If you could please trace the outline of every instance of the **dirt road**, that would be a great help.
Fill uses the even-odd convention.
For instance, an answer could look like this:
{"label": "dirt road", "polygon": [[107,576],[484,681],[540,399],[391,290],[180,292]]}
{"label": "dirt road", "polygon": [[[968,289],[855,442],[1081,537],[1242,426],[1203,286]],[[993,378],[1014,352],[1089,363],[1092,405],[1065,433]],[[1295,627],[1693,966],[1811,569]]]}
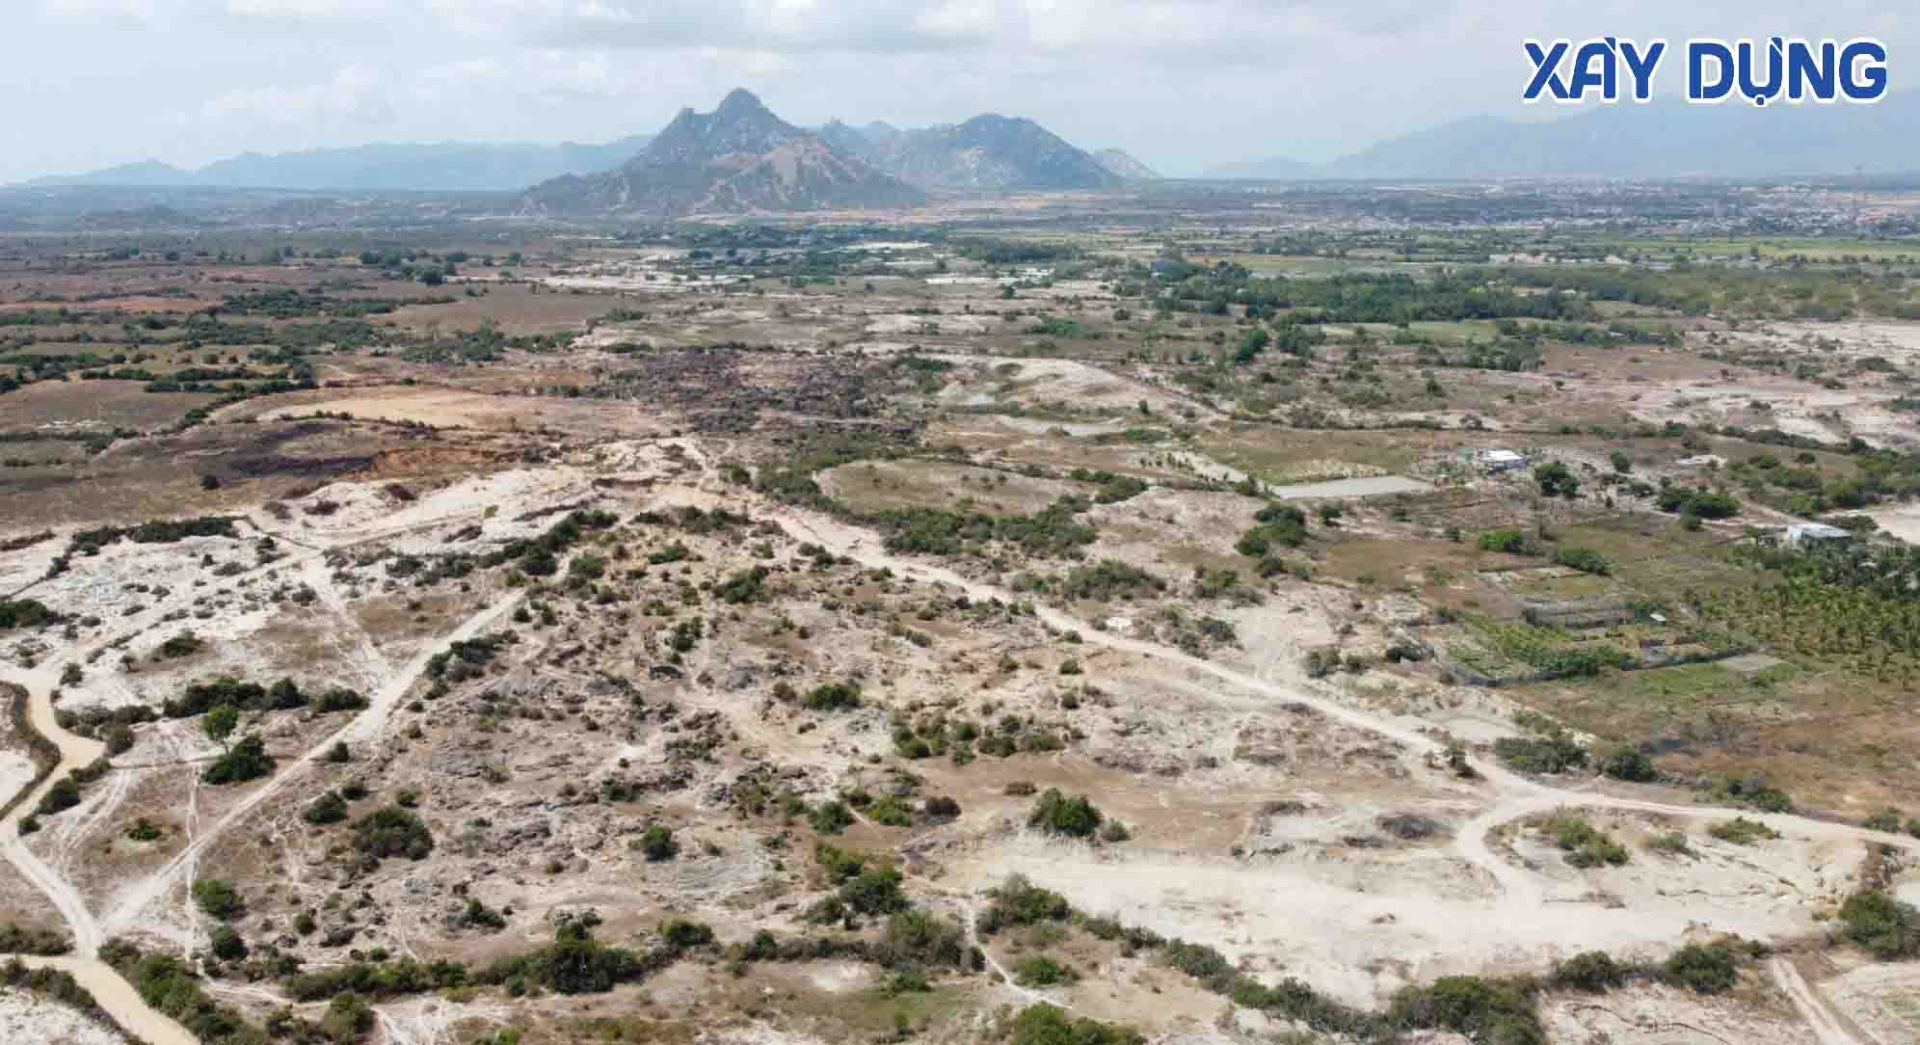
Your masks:
{"label": "dirt road", "polygon": [[127,1031],[151,1045],[200,1045],[199,1039],[176,1021],[148,1007],[133,986],[103,961],[64,956],[55,958],[21,957],[23,963],[32,968],[52,968],[67,972],[94,997],[97,1003]]}
{"label": "dirt road", "polygon": [[1788,957],[1782,956],[1769,961],[1769,970],[1775,983],[1814,1032],[1822,1045],[1863,1045],[1858,1039],[1842,1026],[1823,1000],[1804,979]]}
{"label": "dirt road", "polygon": [[105,932],[119,932],[134,923],[148,906],[165,895],[202,853],[232,827],[308,769],[338,742],[363,743],[379,735],[401,698],[425,672],[429,661],[450,643],[474,638],[520,603],[525,593],[516,589],[505,594],[469,618],[439,643],[427,645],[371,698],[369,706],[340,729],[322,739],[242,800],[153,874],[122,894],[112,911],[104,919]]}
{"label": "dirt road", "polygon": [[[365,711],[321,742],[247,798],[166,865],[133,888],[106,919],[97,919],[75,888],[29,849],[18,827],[56,780],[106,754],[104,745],[60,728],[52,697],[59,683],[56,663],[29,669],[0,664],[0,679],[25,689],[28,721],[56,746],[61,757],[54,770],[0,823],[1,855],[47,897],[75,937],[72,955],[27,959],[29,964],[62,969],[72,974],[125,1029],[153,1045],[192,1045],[197,1040],[178,1023],[150,1008],[123,978],[96,956],[108,933],[126,928],[155,897],[163,895],[179,876],[224,831],[279,790],[337,740],[361,742],[378,735],[397,704],[442,645],[429,645],[378,691]],[[110,645],[121,635],[136,633],[190,602],[217,593],[195,590],[158,602],[123,622],[120,629],[64,653],[61,663],[83,663],[91,653]],[[471,617],[444,640],[448,642],[476,635],[519,602],[523,593],[510,591]],[[238,574],[222,591],[230,591],[244,579],[268,570],[302,571],[320,561],[326,550],[302,544],[306,551]],[[370,530],[332,547],[337,550],[442,523],[446,519]]]}
{"label": "dirt road", "polygon": [[[18,836],[18,823],[50,783],[42,783],[1,826],[5,857],[42,891],[66,919],[75,937],[75,955],[41,962],[71,971],[127,1029],[158,1045],[186,1045],[193,1040],[182,1027],[148,1008],[135,992],[95,955],[108,934],[130,927],[224,832],[278,793],[336,741],[365,742],[378,736],[399,701],[446,642],[478,635],[519,602],[521,593],[510,591],[488,604],[439,642],[425,647],[378,690],[369,708],[256,789],[160,869],[124,893],[107,917],[96,920],[74,888],[35,856]],[[1738,809],[1656,803],[1550,786],[1511,773],[1498,765],[1474,762],[1492,792],[1493,805],[1470,822],[1454,843],[1457,854],[1498,882],[1508,903],[1521,908],[1537,907],[1542,900],[1538,877],[1493,852],[1486,842],[1488,833],[1505,822],[1562,806],[1698,817],[1742,815],[1816,838],[1867,841],[1909,850],[1920,849],[1920,841],[1845,825]],[[1035,612],[1050,628],[1079,631],[1086,643],[1161,661],[1270,700],[1303,704],[1339,723],[1385,737],[1417,757],[1441,751],[1442,743],[1428,725],[1415,718],[1387,716],[1354,706],[1296,680],[1275,681],[1154,644],[1097,631],[1053,606],[1040,606]],[[1018,601],[1012,593],[961,577],[950,570],[886,553],[874,535],[822,516],[776,507],[770,513],[787,531],[875,569],[885,567],[916,581],[944,584],[980,600]],[[62,758],[54,779],[102,755],[103,746],[60,730],[53,712],[54,671],[0,669],[0,678],[27,688],[30,721],[59,747]],[[1827,1045],[1858,1045],[1794,971],[1776,968],[1774,975]],[[155,605],[128,623],[143,627],[195,593]],[[103,638],[65,656],[76,661],[112,640]],[[279,561],[279,568],[302,567],[317,551]],[[1248,697],[1219,694],[1218,699],[1244,705]]]}

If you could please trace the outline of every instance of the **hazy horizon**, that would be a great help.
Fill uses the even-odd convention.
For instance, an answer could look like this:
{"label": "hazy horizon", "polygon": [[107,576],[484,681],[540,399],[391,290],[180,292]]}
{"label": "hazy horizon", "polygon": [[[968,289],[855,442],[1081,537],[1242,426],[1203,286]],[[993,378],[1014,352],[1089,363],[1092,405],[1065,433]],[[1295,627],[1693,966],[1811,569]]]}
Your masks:
{"label": "hazy horizon", "polygon": [[[1308,0],[1273,5],[1240,0],[963,0],[907,5],[865,0],[745,0],[700,4],[597,0],[25,0],[33,19],[16,29],[17,60],[0,72],[8,97],[25,99],[0,139],[0,183],[156,160],[188,170],[243,152],[278,153],[388,142],[602,143],[657,131],[682,108],[710,109],[731,87],[746,86],[789,122],[813,127],[834,118],[910,126],[957,122],[986,111],[1033,118],[1083,149],[1122,148],[1165,175],[1192,175],[1219,164],[1275,157],[1321,162],[1407,132],[1478,114],[1533,121],[1575,115],[1592,107],[1523,106],[1518,98],[1531,70],[1519,43],[1527,37],[1652,37],[1877,36],[1890,48],[1891,89],[1901,90],[1903,45],[1919,36],[1915,16],[1889,12],[1881,1],[1828,3],[1817,15],[1788,15],[1785,2],[1695,4],[1687,11],[1637,0],[1607,14],[1565,1],[1518,5],[1392,0],[1355,7]],[[1661,73],[1659,96],[1677,97],[1682,68],[1671,60]]]}

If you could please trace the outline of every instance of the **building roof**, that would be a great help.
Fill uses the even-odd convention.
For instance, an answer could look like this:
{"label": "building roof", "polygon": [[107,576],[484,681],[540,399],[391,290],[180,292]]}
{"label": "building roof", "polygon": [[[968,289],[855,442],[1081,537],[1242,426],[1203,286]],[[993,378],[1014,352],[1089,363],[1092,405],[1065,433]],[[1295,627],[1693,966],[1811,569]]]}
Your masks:
{"label": "building roof", "polygon": [[1790,539],[1838,539],[1852,537],[1851,532],[1841,528],[1816,522],[1795,523],[1787,526],[1787,533]]}
{"label": "building roof", "polygon": [[1481,452],[1481,459],[1486,462],[1493,463],[1502,463],[1523,462],[1527,459],[1522,455],[1514,451],[1506,449],[1494,449]]}

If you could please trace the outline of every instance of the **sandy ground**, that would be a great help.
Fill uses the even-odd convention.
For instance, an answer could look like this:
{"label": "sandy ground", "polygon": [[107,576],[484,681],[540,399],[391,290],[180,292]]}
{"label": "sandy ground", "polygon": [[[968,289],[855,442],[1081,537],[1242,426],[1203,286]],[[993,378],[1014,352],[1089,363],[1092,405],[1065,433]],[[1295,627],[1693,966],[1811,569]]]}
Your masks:
{"label": "sandy ground", "polygon": [[125,1045],[124,1037],[70,1008],[52,1001],[39,999],[24,991],[0,988],[0,1040],[12,1043],[43,1045]]}
{"label": "sandy ground", "polygon": [[1920,544],[1920,504],[1907,504],[1894,507],[1876,509],[1867,513],[1881,528],[1894,537],[1911,544]]}
{"label": "sandy ground", "polygon": [[[943,889],[979,890],[1017,871],[1063,892],[1079,907],[1218,946],[1264,978],[1297,975],[1339,998],[1372,1004],[1400,985],[1450,973],[1537,970],[1550,958],[1596,947],[1624,955],[1661,955],[1679,940],[1725,930],[1767,940],[1810,933],[1850,886],[1870,831],[1788,817],[1765,818],[1787,837],[1745,850],[1709,841],[1703,817],[1734,815],[1538,784],[1484,764],[1481,784],[1459,784],[1437,767],[1442,741],[1415,701],[1389,700],[1362,675],[1345,692],[1298,676],[1298,644],[1323,639],[1330,616],[1291,593],[1238,614],[1255,651],[1205,660],[1123,634],[1097,633],[1063,607],[1037,606],[1035,623],[1084,634],[1083,659],[1125,728],[1101,752],[1140,762],[1128,770],[1052,758],[1027,764],[1091,788],[1140,829],[1133,844],[1109,849],[1054,843],[1014,828],[981,830],[940,853]],[[336,483],[310,496],[339,505],[328,515],[301,514],[285,561],[202,586],[200,557],[232,558],[247,546],[218,538],[148,549],[123,543],[81,563],[52,592],[76,608],[93,600],[119,609],[114,625],[67,644],[34,669],[5,668],[36,694],[32,713],[75,763],[98,752],[54,727],[47,698],[61,665],[132,631],[130,650],[144,657],[186,609],[204,603],[213,614],[194,625],[242,652],[260,643],[265,610],[248,608],[243,594],[258,584],[308,584],[317,600],[298,611],[345,638],[339,673],[364,686],[374,705],[347,723],[317,727],[268,782],[226,794],[191,825],[190,841],[149,873],[119,885],[94,913],[71,878],[86,828],[127,793],[98,787],[67,821],[5,854],[73,927],[79,970],[106,935],[138,929],[185,947],[203,932],[181,897],[183,884],[262,811],[293,800],[319,753],[337,737],[357,746],[376,742],[434,651],[494,626],[520,596],[484,588],[428,642],[361,653],[324,554],[374,539],[430,553],[457,529],[481,545],[540,531],[552,520],[529,512],[590,494],[592,478],[658,482],[647,504],[715,502],[709,446],[608,445],[545,468],[510,470],[442,485],[397,501],[377,483]],[[1175,530],[1196,555],[1226,555],[1251,506],[1236,494],[1159,489],[1096,510],[1118,554],[1169,548],[1125,527]],[[687,711],[718,711],[752,745],[781,752],[813,773],[803,791],[823,795],[885,744],[884,709],[871,708],[861,731],[795,741],[785,721],[739,713],[739,694],[710,686],[686,692]],[[755,516],[913,585],[1011,602],[1016,596],[925,561],[878,551],[873,534],[812,513],[754,502]],[[1517,821],[1565,806],[1578,806],[1635,850],[1628,867],[1580,872]],[[752,859],[689,857],[647,884],[648,895],[702,899],[737,892],[765,879],[772,860],[756,850]],[[815,651],[838,670],[858,670],[876,696],[921,694],[922,653],[881,646]],[[1443,836],[1418,845],[1352,843],[1381,815],[1412,803],[1445,823]],[[424,1003],[384,1014],[389,1041],[434,1041],[451,1011]],[[1678,824],[1694,838],[1697,857],[1683,861],[1642,851],[1642,839]],[[533,749],[513,752],[514,771],[554,782],[579,768]],[[1267,796],[1297,796],[1312,814],[1251,824],[1249,808]],[[666,761],[663,734],[618,749],[644,766]],[[716,915],[716,928],[736,938],[758,915],[737,911]],[[709,644],[692,667],[724,676]],[[1347,492],[1382,479],[1327,484]],[[171,726],[141,730],[155,745]],[[104,685],[90,677],[74,700]]]}
{"label": "sandy ground", "polygon": [[1818,989],[1827,1001],[1830,1009],[1840,1013],[1875,1045],[1892,1045],[1920,1041],[1920,969],[1910,964],[1866,964],[1818,984]]}
{"label": "sandy ground", "polygon": [[1385,476],[1373,478],[1357,478],[1295,485],[1267,487],[1269,493],[1282,499],[1313,499],[1379,496],[1406,493],[1427,493],[1436,489],[1432,485],[1419,480],[1395,476]]}
{"label": "sandy ground", "polygon": [[[955,879],[975,888],[991,887],[1012,872],[1062,892],[1082,909],[1112,914],[1171,936],[1212,941],[1232,958],[1250,960],[1262,974],[1293,975],[1355,1004],[1376,1004],[1402,984],[1475,971],[1536,968],[1544,959],[1596,948],[1623,955],[1659,955],[1691,933],[1733,932],[1770,938],[1812,931],[1816,925],[1799,892],[1817,885],[1800,867],[1800,854],[1784,852],[1754,868],[1741,853],[1682,869],[1645,854],[1627,867],[1600,873],[1576,873],[1544,845],[1521,855],[1555,879],[1537,905],[1517,902],[1449,852],[1420,850],[1379,853],[1328,846],[1339,825],[1300,824],[1304,836],[1283,856],[1239,863],[1182,852],[1145,852],[1149,839],[1119,855],[1025,836],[983,850],[954,868]],[[1829,875],[1858,859],[1862,849],[1832,856]],[[1776,874],[1783,871],[1802,878],[1779,896]]]}
{"label": "sandy ground", "polygon": [[[1155,415],[1175,414],[1192,407],[1188,401],[1161,389],[1081,362],[1050,358],[1028,357],[998,359],[960,354],[933,355],[958,367],[983,366],[990,368],[987,377],[980,381],[955,380],[940,392],[941,401],[954,405],[980,405],[999,396],[1026,404],[1061,403],[1076,410],[1124,413],[1141,421],[1137,405],[1144,400]],[[965,377],[958,370],[950,376]]]}
{"label": "sandy ground", "polygon": [[0,751],[0,795],[11,795],[32,780],[34,773],[32,760],[23,753],[11,750]]}
{"label": "sandy ground", "polygon": [[1677,989],[1644,985],[1610,993],[1604,996],[1560,995],[1548,998],[1540,1009],[1551,1040],[1560,1045],[1604,1045],[1608,1043],[1643,1045],[1728,1045],[1733,1042],[1763,1045],[1828,1045],[1809,1028],[1786,1013],[1768,1013],[1751,1005],[1714,998],[1705,998]]}

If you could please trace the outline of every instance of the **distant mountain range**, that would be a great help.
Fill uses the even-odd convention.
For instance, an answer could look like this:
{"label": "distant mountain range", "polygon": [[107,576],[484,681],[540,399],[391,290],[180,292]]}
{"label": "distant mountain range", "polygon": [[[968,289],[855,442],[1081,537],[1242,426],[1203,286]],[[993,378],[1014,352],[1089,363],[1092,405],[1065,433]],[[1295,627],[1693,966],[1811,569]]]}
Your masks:
{"label": "distant mountain range", "polygon": [[1449,179],[1586,177],[1651,178],[1703,176],[1742,177],[1750,176],[1920,172],[1920,91],[1891,94],[1876,105],[1784,105],[1761,108],[1731,101],[1720,106],[1696,106],[1677,101],[1609,106],[1548,122],[1520,123],[1488,116],[1471,117],[1384,141],[1327,164],[1308,164],[1280,158],[1231,164],[1205,171],[1204,177],[1285,180],[1328,179]]}
{"label": "distant mountain range", "polygon": [[1125,151],[1116,148],[1100,149],[1092,154],[1094,159],[1109,171],[1128,181],[1158,180],[1162,176]]}
{"label": "distant mountain range", "polygon": [[249,152],[194,170],[183,170],[152,160],[73,176],[43,178],[27,184],[37,186],[210,187],[329,191],[513,191],[566,174],[582,174],[614,169],[647,146],[648,136],[635,136],[604,144],[443,143],[425,144],[391,143],[270,155]]}
{"label": "distant mountain range", "polygon": [[[959,123],[904,129],[877,121],[859,127],[836,120],[814,130],[787,125],[745,90],[736,90],[710,115],[684,110],[667,129],[675,140],[657,150],[658,138],[639,134],[604,144],[391,143],[270,155],[249,152],[190,171],[151,161],[27,183],[32,187],[223,188],[329,192],[516,192],[523,212],[677,214],[911,206],[929,194],[1111,189],[1160,176],[1120,149],[1085,152],[1029,119],[987,113]],[[1229,163],[1205,171],[1203,178],[1266,180],[1473,180],[1493,178],[1639,178],[1920,173],[1920,90],[1891,94],[1876,105],[1693,106],[1677,101],[1607,106],[1544,122],[1519,122],[1488,116],[1466,118],[1383,141],[1329,163],[1277,158]]]}
{"label": "distant mountain range", "polygon": [[847,209],[894,209],[924,203],[926,193],[839,149],[818,134],[788,124],[765,107],[753,93],[737,88],[713,112],[702,114],[686,108],[638,154],[614,170],[582,176],[568,175],[535,186],[523,195],[518,209],[525,215],[671,217],[695,214],[726,214]]}
{"label": "distant mountain range", "polygon": [[834,120],[820,130],[821,137],[839,151],[853,155],[906,182],[932,191],[1076,190],[1114,188],[1129,179],[1107,168],[1098,159],[1061,139],[1030,119],[984,114],[958,124],[904,130],[878,121],[859,128]]}

